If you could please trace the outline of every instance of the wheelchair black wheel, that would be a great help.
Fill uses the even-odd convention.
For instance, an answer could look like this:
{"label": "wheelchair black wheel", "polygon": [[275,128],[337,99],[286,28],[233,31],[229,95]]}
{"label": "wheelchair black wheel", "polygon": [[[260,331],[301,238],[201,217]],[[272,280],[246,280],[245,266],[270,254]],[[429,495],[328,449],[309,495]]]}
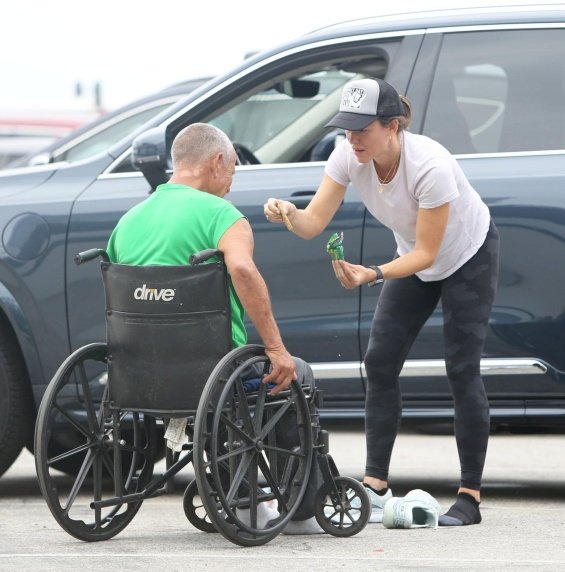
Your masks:
{"label": "wheelchair black wheel", "polygon": [[355,479],[343,476],[334,477],[335,489],[331,482],[325,483],[317,493],[315,503],[315,516],[320,527],[333,536],[346,537],[352,536],[364,529],[369,519],[371,511],[371,502],[363,485]]}
{"label": "wheelchair black wheel", "polygon": [[210,518],[209,518],[199,493],[196,480],[192,480],[185,490],[183,497],[183,508],[186,516],[190,523],[196,528],[207,533],[216,533],[217,531]]}
{"label": "wheelchair black wheel", "polygon": [[[234,349],[220,361],[210,376],[202,394],[195,420],[194,463],[195,475],[205,508],[216,529],[229,540],[242,546],[255,546],[267,543],[281,532],[299,506],[306,489],[312,461],[312,434],[309,406],[301,386],[296,382],[275,396],[269,395],[267,386],[259,381],[262,373],[268,371],[270,364],[262,346],[249,345]],[[251,367],[260,373],[253,383],[245,381]],[[218,500],[224,512],[217,511]]]}
{"label": "wheelchair black wheel", "polygon": [[[35,464],[41,492],[56,521],[69,534],[83,541],[97,541],[111,538],[126,527],[140,508],[141,502],[116,504],[108,507],[93,506],[94,502],[140,491],[153,475],[153,451],[156,441],[155,418],[136,413],[113,412],[108,408],[107,359],[106,343],[94,343],[77,350],[63,362],[48,386],[40,405],[35,431]],[[78,467],[78,472],[71,477],[60,474],[58,468]],[[121,462],[121,470],[115,467],[114,442]],[[121,431],[115,440],[117,425]]]}

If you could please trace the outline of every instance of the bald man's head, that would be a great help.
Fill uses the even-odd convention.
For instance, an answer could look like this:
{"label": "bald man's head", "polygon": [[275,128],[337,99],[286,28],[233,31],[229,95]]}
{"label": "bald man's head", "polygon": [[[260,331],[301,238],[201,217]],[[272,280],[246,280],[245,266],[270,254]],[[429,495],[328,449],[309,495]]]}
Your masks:
{"label": "bald man's head", "polygon": [[196,167],[208,162],[211,158],[216,156],[221,153],[226,164],[234,157],[235,153],[232,143],[224,132],[217,128],[211,125],[202,123],[196,123],[188,126],[178,133],[173,142],[171,152],[173,164],[173,170],[185,167]]}

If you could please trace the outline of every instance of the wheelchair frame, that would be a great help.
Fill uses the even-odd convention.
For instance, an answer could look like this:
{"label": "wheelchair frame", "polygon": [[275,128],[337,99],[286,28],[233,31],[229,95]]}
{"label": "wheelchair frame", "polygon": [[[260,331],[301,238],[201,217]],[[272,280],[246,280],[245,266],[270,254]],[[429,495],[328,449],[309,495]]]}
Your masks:
{"label": "wheelchair frame", "polygon": [[[39,409],[35,435],[36,468],[41,491],[54,517],[64,530],[81,541],[107,540],[122,531],[135,516],[143,501],[173,491],[173,477],[192,461],[196,479],[186,488],[183,504],[186,516],[195,527],[206,532],[218,531],[231,542],[243,546],[262,545],[273,539],[310,503],[316,520],[324,530],[336,536],[351,536],[364,528],[370,515],[370,501],[362,485],[354,479],[340,476],[328,451],[328,434],[320,428],[317,410],[320,405],[321,393],[309,387],[307,396],[297,381],[275,396],[271,396],[266,385],[260,382],[250,389],[245,383],[244,374],[251,366],[266,374],[270,364],[262,346],[248,345],[231,350],[212,368],[194,411],[171,409],[169,395],[166,400],[168,410],[158,410],[159,396],[146,411],[143,396],[136,407],[125,407],[113,400],[111,369],[114,350],[105,343],[92,343],[76,350],[62,364],[50,382]],[[188,417],[187,433],[192,439],[177,454],[166,449],[166,469],[162,475],[153,476],[154,463],[160,457],[157,419]],[[102,257],[102,266],[109,264],[106,253],[98,248],[76,255],[77,264]],[[262,523],[261,503],[277,504],[278,516]],[[220,255],[219,251],[205,251],[190,258],[193,266]],[[59,469],[75,475],[69,482],[58,474]],[[320,478],[313,489],[310,477],[317,471]],[[296,417],[296,424],[289,428],[286,419]],[[125,392],[124,400],[138,399]],[[109,480],[113,486],[108,493]]]}

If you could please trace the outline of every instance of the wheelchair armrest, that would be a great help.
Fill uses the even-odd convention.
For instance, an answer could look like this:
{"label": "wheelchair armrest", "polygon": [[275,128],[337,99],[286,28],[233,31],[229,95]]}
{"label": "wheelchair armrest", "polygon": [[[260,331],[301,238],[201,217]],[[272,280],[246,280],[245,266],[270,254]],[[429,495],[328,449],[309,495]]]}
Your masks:
{"label": "wheelchair armrest", "polygon": [[313,401],[318,410],[322,409],[323,407],[324,402],[323,395],[324,391],[317,388],[314,391]]}
{"label": "wheelchair armrest", "polygon": [[212,257],[215,256],[219,257],[222,261],[223,257],[223,253],[219,250],[215,249],[206,249],[193,254],[189,258],[189,265],[196,265],[206,261],[207,260]]}

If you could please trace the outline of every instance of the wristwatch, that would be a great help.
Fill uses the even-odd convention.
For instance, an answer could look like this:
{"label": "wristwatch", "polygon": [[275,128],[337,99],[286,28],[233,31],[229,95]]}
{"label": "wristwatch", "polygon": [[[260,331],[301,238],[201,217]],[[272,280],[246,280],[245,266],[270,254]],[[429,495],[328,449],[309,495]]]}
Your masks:
{"label": "wristwatch", "polygon": [[384,280],[383,274],[379,266],[368,266],[368,268],[372,268],[376,273],[376,278],[372,281],[368,282],[367,285],[368,287],[372,287],[383,282]]}

